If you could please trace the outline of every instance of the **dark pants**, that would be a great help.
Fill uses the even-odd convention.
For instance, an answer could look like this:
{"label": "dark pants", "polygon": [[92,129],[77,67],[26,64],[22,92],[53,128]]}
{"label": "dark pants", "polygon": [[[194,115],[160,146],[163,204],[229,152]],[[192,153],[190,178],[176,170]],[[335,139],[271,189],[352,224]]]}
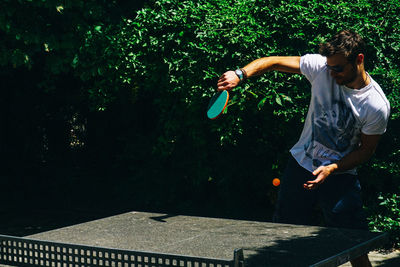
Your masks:
{"label": "dark pants", "polygon": [[282,178],[275,213],[273,218],[274,222],[295,224],[310,225],[316,205],[320,207],[324,216],[326,226],[333,227],[360,229],[368,229],[365,215],[362,208],[362,203],[360,191],[361,189],[357,176],[349,174],[339,174],[329,176],[316,190],[307,190],[303,188],[303,184],[307,181],[314,180],[312,173],[300,166],[295,159],[291,156],[287,165],[286,169]]}

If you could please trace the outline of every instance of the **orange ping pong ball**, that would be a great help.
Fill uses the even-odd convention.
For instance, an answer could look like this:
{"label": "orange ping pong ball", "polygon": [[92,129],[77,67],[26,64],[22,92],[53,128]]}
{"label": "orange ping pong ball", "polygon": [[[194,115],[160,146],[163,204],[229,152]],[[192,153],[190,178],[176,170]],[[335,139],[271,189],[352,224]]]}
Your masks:
{"label": "orange ping pong ball", "polygon": [[274,178],[272,182],[273,185],[275,186],[279,186],[280,184],[280,179],[276,178]]}

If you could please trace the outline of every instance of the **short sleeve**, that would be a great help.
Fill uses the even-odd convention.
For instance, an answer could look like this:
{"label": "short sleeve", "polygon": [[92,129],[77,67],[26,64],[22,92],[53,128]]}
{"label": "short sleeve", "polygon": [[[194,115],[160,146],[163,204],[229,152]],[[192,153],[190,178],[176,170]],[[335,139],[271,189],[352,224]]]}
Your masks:
{"label": "short sleeve", "polygon": [[367,135],[380,135],[384,133],[385,133],[390,113],[389,108],[385,106],[380,109],[374,112],[369,115],[366,122],[363,127],[362,126],[361,132]]}
{"label": "short sleeve", "polygon": [[310,82],[314,82],[313,81],[319,72],[320,72],[327,67],[325,67],[326,61],[326,57],[324,57],[318,54],[307,54],[303,56],[302,56],[300,60],[300,70],[302,74],[306,76],[306,77]]}

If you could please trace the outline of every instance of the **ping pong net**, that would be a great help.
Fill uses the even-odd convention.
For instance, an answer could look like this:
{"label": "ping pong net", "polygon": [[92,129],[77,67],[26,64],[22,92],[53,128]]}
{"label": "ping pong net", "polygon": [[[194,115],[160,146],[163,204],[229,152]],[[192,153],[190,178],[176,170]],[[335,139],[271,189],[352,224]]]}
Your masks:
{"label": "ping pong net", "polygon": [[64,243],[45,241],[4,235],[0,235],[0,264],[4,264],[12,266],[38,266],[61,267],[92,266],[131,267],[173,266],[186,267],[239,267],[243,266],[243,249],[234,250],[233,260],[216,259],[179,255],[158,253],[141,251],[116,249]]}

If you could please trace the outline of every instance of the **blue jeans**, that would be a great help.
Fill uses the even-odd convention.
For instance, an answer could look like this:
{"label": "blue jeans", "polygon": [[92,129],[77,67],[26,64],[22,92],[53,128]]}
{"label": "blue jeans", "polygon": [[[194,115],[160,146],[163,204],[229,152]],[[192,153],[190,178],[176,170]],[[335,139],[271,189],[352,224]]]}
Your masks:
{"label": "blue jeans", "polygon": [[307,190],[303,188],[303,184],[307,181],[314,180],[312,173],[300,166],[295,159],[291,156],[281,180],[280,188],[273,221],[279,223],[284,223],[308,225],[312,224],[312,216],[316,204],[322,211],[325,221],[325,226],[332,227],[359,229],[368,230],[366,218],[362,208],[361,189],[357,176],[349,174],[339,174],[329,176],[316,190]]}

